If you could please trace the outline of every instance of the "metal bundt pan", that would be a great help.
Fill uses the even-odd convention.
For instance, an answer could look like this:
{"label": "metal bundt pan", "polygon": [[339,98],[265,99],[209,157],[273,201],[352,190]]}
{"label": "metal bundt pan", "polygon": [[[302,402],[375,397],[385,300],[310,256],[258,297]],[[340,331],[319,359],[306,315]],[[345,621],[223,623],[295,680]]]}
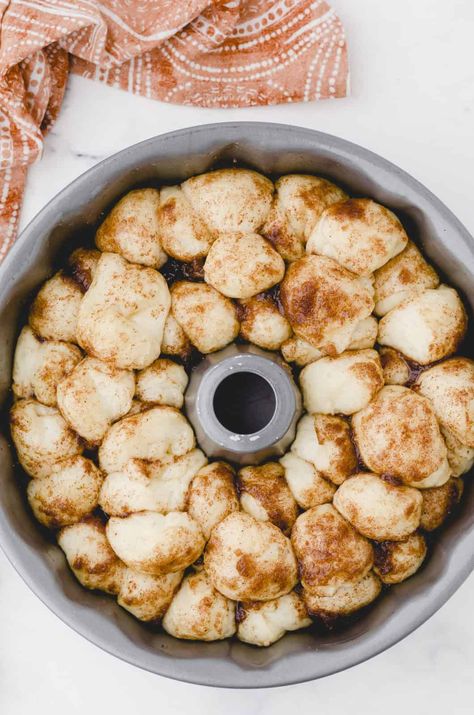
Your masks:
{"label": "metal bundt pan", "polygon": [[[153,138],[114,155],[85,173],[54,198],[24,231],[0,269],[0,403],[8,404],[12,354],[23,309],[32,292],[50,275],[74,240],[90,236],[102,213],[130,188],[157,183],[172,183],[219,166],[238,165],[249,166],[271,176],[292,172],[314,173],[332,179],[353,194],[373,197],[397,212],[412,237],[417,240],[448,282],[459,289],[467,305],[474,308],[474,242],[464,227],[440,201],[413,178],[379,156],[346,141],[314,131],[284,125],[242,122],[217,124],[181,130]],[[4,418],[0,446],[0,541],[9,559],[32,590],[61,619],[98,646],[128,662],[164,676],[194,683],[230,687],[265,687],[308,681],[345,669],[378,654],[412,632],[444,604],[474,568],[474,489],[468,487],[458,514],[441,533],[425,566],[412,578],[388,591],[363,617],[344,630],[321,636],[311,631],[289,634],[268,649],[259,649],[234,641],[207,643],[179,641],[139,623],[109,597],[84,590],[70,573],[61,550],[37,526],[18,487],[19,480]]]}

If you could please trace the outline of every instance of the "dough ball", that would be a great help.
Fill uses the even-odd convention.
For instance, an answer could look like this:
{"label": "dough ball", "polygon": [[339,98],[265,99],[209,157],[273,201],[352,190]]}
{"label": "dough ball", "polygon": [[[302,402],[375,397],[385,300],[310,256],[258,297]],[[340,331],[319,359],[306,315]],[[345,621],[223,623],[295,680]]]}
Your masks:
{"label": "dough ball", "polygon": [[350,615],[373,602],[379,596],[382,586],[380,579],[370,570],[364,577],[355,583],[343,586],[339,588],[332,594],[322,594],[317,591],[304,590],[303,595],[308,611],[311,615],[330,622],[334,617],[342,617]]}
{"label": "dough ball", "polygon": [[280,312],[277,306],[270,297],[257,296],[241,302],[239,309],[240,318],[241,322],[240,331],[242,338],[266,350],[278,350],[284,342],[288,340],[292,334],[291,327],[286,319]]}
{"label": "dough ball", "polygon": [[426,543],[424,537],[419,534],[413,534],[402,541],[385,541],[374,546],[375,556],[375,562],[374,569],[384,584],[394,584],[402,582],[414,574],[421,566],[425,558],[427,551]]}
{"label": "dough ball", "polygon": [[161,267],[167,260],[166,254],[163,250],[160,239],[159,209],[160,203],[159,191],[152,188],[134,190],[128,193],[114,206],[97,231],[95,241],[98,248],[102,251],[120,254],[129,262],[157,268]]}
{"label": "dough ball", "polygon": [[90,355],[107,362],[118,368],[129,369],[141,369],[152,363],[160,354],[164,326],[170,307],[171,299],[164,277],[153,269],[128,263],[121,256],[110,253],[103,253],[98,263],[93,281],[83,299],[80,307],[77,330],[79,343]]}
{"label": "dough ball", "polygon": [[226,296],[233,298],[246,299],[256,295],[270,288],[281,281],[285,272],[285,263],[279,254],[266,239],[255,233],[232,234],[228,233],[220,235],[210,248],[204,267],[204,273],[205,281]]}
{"label": "dough ball", "polygon": [[239,510],[240,506],[234,482],[234,471],[231,466],[223,462],[214,462],[201,468],[192,481],[188,496],[188,513],[199,525],[206,539],[209,539],[213,528],[229,514]]}
{"label": "dough ball", "polygon": [[57,409],[42,404],[32,399],[18,400],[13,406],[10,412],[10,424],[12,438],[17,451],[19,461],[24,470],[32,477],[44,477],[50,474],[53,465],[58,461],[80,454],[83,449],[79,437],[69,426]]}
{"label": "dough ball", "polygon": [[210,353],[223,348],[237,337],[239,330],[236,307],[232,302],[212,287],[204,283],[199,283],[180,281],[173,285],[171,291],[173,316],[181,327],[193,345],[202,353]]}
{"label": "dough ball", "polygon": [[420,523],[422,504],[422,496],[420,491],[411,487],[393,485],[382,479],[378,475],[367,473],[359,473],[344,482],[337,491],[334,497],[333,503],[337,510],[362,534],[368,538],[378,541],[401,541],[416,530]]}
{"label": "dough ball", "polygon": [[67,458],[53,465],[49,474],[41,479],[34,479],[29,482],[27,492],[29,502],[35,516],[42,524],[50,528],[63,527],[77,522],[95,509],[98,504],[99,493],[102,482],[102,475],[92,461],[79,455]]}
{"label": "dough ball", "polygon": [[88,290],[92,282],[101,253],[100,251],[94,249],[78,248],[72,252],[68,259],[68,267],[72,277],[85,293]]}
{"label": "dough ball", "polygon": [[289,452],[280,459],[280,464],[283,466],[287,483],[296,501],[301,508],[306,509],[326,503],[331,502],[336,489],[332,483],[320,476],[313,464],[299,457],[292,452]]}
{"label": "dough ball", "polygon": [[323,350],[330,354],[343,352],[351,342],[358,324],[370,315],[374,307],[372,279],[368,277],[357,277],[331,259],[323,256],[310,255],[291,263],[280,286],[283,308],[295,334],[315,347]]}
{"label": "dough ball", "polygon": [[428,289],[436,289],[439,284],[439,278],[433,268],[427,263],[418,249],[413,243],[409,242],[404,250],[375,272],[375,311],[377,315],[383,316],[407,298]]}
{"label": "dough ball", "polygon": [[455,352],[464,335],[467,324],[466,313],[457,292],[443,284],[437,290],[428,290],[405,299],[383,317],[379,324],[378,342],[396,349],[410,359],[422,365],[426,365],[441,359]]}
{"label": "dough ball", "polygon": [[189,486],[194,477],[202,466],[206,464],[206,458],[200,450],[195,449],[182,456],[176,457],[170,457],[160,462],[149,462],[136,459],[132,459],[119,471],[113,472],[106,477],[101,489],[99,502],[103,510],[110,515],[124,517],[132,513],[146,510],[159,512],[164,514],[174,511],[185,511]]}
{"label": "dough ball", "polygon": [[362,536],[328,503],[309,509],[299,516],[293,528],[291,539],[298,562],[301,582],[305,590],[328,596],[334,595],[340,587],[355,584],[369,572],[373,564],[373,550],[371,544]]}
{"label": "dough ball", "polygon": [[269,521],[278,527],[287,535],[289,534],[298,514],[297,504],[284,477],[285,470],[279,463],[269,462],[260,466],[248,466],[241,469],[238,474],[238,481],[241,505],[243,510],[259,521]]}
{"label": "dough ball", "polygon": [[271,206],[273,191],[273,185],[271,181],[257,172],[245,169],[222,169],[192,177],[183,183],[181,187],[194,212],[205,221],[208,227],[213,234],[225,232],[249,232],[258,231],[265,221]]}
{"label": "dough ball", "polygon": [[235,604],[215,589],[204,570],[185,577],[178,592],[174,597],[163,619],[163,628],[171,635],[177,638],[183,639],[207,641],[214,641],[231,637],[236,632],[235,613]]}
{"label": "dough ball", "polygon": [[107,523],[106,531],[111,547],[120,559],[128,566],[138,571],[155,575],[164,575],[171,572],[181,571],[194,562],[201,554],[205,544],[203,536],[196,522],[185,512],[170,512],[165,515],[150,511],[142,511],[123,518],[112,516]]}
{"label": "dough ball", "polygon": [[118,604],[127,610],[140,620],[148,622],[162,619],[172,600],[175,593],[178,588],[183,576],[182,571],[167,574],[162,577],[144,573],[125,567],[121,581],[117,599]]}
{"label": "dough ball", "polygon": [[361,350],[369,348],[373,348],[377,340],[378,332],[378,321],[374,316],[370,316],[356,324],[352,337],[351,342],[348,347],[349,350]]}
{"label": "dough ball", "polygon": [[113,551],[107,539],[104,525],[97,517],[89,517],[77,523],[63,528],[58,533],[58,544],[64,552],[69,565],[76,577],[83,586],[90,589],[96,589],[116,595],[120,589],[124,567]]}
{"label": "dough ball", "polygon": [[385,264],[404,249],[408,241],[407,234],[395,214],[383,206],[369,199],[358,199],[340,201],[329,206],[324,212],[309,238],[306,249],[308,253],[324,255],[335,260],[348,270],[358,275],[368,275]]}
{"label": "dough ball", "polygon": [[284,359],[288,362],[294,362],[299,366],[304,366],[317,360],[325,356],[325,352],[319,349],[314,347],[309,343],[302,339],[294,335],[282,344],[281,351]]}
{"label": "dough ball", "polygon": [[169,456],[177,457],[185,454],[195,447],[194,434],[186,418],[174,408],[166,406],[156,406],[143,412],[124,418],[110,427],[99,450],[100,467],[108,473],[120,471],[130,459],[140,459],[148,461],[160,461]]}
{"label": "dough ball", "polygon": [[74,345],[58,341],[39,341],[30,328],[26,325],[22,330],[18,339],[15,351],[13,366],[13,383],[12,388],[14,395],[18,398],[35,398],[44,404],[52,406],[56,406],[56,389],[59,382],[69,374],[82,357],[81,351]]}
{"label": "dough ball", "polygon": [[148,367],[140,371],[137,376],[136,395],[138,399],[146,402],[157,403],[163,405],[168,405],[180,409],[183,405],[184,399],[184,395],[188,382],[188,377],[183,366],[167,359],[158,359]]}
{"label": "dough ball", "polygon": [[441,427],[441,432],[446,443],[448,460],[451,470],[451,476],[458,477],[470,471],[474,463],[474,447],[468,447],[461,443],[450,431],[445,428]]}
{"label": "dough ball", "polygon": [[161,348],[161,352],[166,355],[176,356],[185,361],[189,358],[192,350],[192,344],[179,324],[170,312],[167,317],[165,323]]}
{"label": "dough ball", "polygon": [[379,352],[381,364],[383,369],[384,380],[385,384],[404,385],[409,382],[411,375],[410,367],[402,355],[395,350],[387,347],[388,348],[381,348]]}
{"label": "dough ball", "polygon": [[245,602],[238,605],[238,622],[237,635],[238,639],[244,642],[259,646],[268,646],[282,638],[287,631],[294,631],[309,626],[311,622],[302,597],[293,591],[279,598],[263,602]]}
{"label": "dough ball", "polygon": [[463,491],[463,481],[458,478],[452,478],[441,486],[423,490],[422,494],[423,500],[421,518],[421,528],[429,532],[439,528],[446,521],[458,504],[461,498]]}
{"label": "dough ball", "polygon": [[298,424],[296,437],[291,449],[294,454],[312,464],[321,476],[331,480],[334,484],[340,484],[357,469],[357,458],[352,440],[348,423],[342,418],[337,416],[315,415],[305,415]]}
{"label": "dough ball", "polygon": [[72,278],[60,271],[42,285],[32,304],[29,315],[29,323],[34,333],[44,339],[49,340],[77,343],[77,330],[79,310],[83,297],[83,293],[77,282]]}
{"label": "dough ball", "polygon": [[276,192],[273,203],[262,233],[269,240],[284,259],[288,261],[295,260],[303,256],[306,243],[314,227],[325,209],[332,204],[346,198],[345,193],[340,188],[328,181],[319,177],[308,175],[292,174],[280,177],[275,184]]}
{"label": "dough ball", "polygon": [[267,601],[290,592],[297,583],[297,569],[296,562],[290,542],[277,527],[268,522],[257,521],[245,512],[232,512],[213,529],[205,553],[205,568],[214,586],[224,595],[235,600]]}
{"label": "dough ball", "polygon": [[306,366],[300,374],[300,384],[306,409],[311,413],[336,414],[340,413],[348,415],[355,413],[367,406],[384,384],[383,371],[377,351],[371,349],[355,351],[348,351],[336,357],[325,357]]}
{"label": "dough ball", "polygon": [[160,227],[160,236],[163,247],[167,254],[178,260],[188,262],[205,257],[215,236],[208,228],[204,219],[194,212],[182,189],[178,186],[162,187],[160,194],[160,205],[158,214]]}
{"label": "dough ball", "polygon": [[369,405],[351,418],[355,437],[362,459],[369,469],[377,474],[395,477],[410,486],[425,488],[442,485],[450,476],[446,445],[442,437],[436,417],[429,401],[411,390],[401,386],[391,385],[383,388]]}
{"label": "dough ball", "polygon": [[57,389],[57,397],[59,409],[67,421],[75,430],[80,435],[91,444],[98,444],[103,438],[110,425],[130,410],[135,389],[135,378],[132,372],[116,368],[109,364],[95,358],[88,357],[78,364],[71,373],[60,382]]}
{"label": "dough ball", "polygon": [[429,399],[437,417],[442,426],[448,430],[464,445],[474,448],[474,361],[463,357],[456,357],[436,365],[421,373],[414,387],[420,394]]}

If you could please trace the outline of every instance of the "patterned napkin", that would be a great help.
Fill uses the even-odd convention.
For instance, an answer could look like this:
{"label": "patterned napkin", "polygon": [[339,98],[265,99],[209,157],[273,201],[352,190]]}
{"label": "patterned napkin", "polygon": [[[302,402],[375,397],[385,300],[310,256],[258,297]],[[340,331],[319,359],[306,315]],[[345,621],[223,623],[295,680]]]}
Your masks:
{"label": "patterned napkin", "polygon": [[238,107],[341,97],[346,96],[348,72],[347,51],[343,27],[335,12],[322,0],[46,0],[0,0],[0,262],[15,240],[27,168],[41,154],[44,136],[55,120],[60,109],[69,72],[162,101],[206,107]]}

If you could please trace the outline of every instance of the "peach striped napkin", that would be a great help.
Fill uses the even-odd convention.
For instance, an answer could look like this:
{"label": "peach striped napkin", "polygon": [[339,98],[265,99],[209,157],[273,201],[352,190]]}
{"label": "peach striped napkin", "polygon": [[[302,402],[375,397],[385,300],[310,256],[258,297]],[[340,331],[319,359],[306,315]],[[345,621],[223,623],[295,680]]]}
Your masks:
{"label": "peach striped napkin", "polygon": [[206,107],[235,107],[342,97],[346,95],[348,68],[344,30],[334,10],[322,0],[86,0],[0,0],[0,261],[15,240],[27,168],[41,153],[44,136],[59,113],[69,72],[71,72],[162,101]]}

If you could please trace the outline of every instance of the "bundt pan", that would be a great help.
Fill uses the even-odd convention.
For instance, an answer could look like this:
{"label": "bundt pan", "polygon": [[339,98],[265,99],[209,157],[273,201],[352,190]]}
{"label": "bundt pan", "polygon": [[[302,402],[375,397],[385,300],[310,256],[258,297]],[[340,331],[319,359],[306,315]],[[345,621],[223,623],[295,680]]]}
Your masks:
{"label": "bundt pan", "polygon": [[[66,244],[69,249],[92,233],[103,213],[128,189],[155,184],[171,184],[216,167],[235,165],[251,167],[271,177],[290,172],[316,173],[336,182],[356,196],[369,196],[395,210],[408,230],[449,283],[460,291],[467,306],[474,309],[474,242],[460,222],[434,195],[403,171],[378,156],[349,142],[310,130],[275,124],[242,122],[217,124],[186,129],[150,139],[116,154],[85,173],[54,198],[27,227],[0,268],[0,401],[8,407],[12,356],[22,314],[32,292],[46,279],[60,262]],[[0,542],[9,559],[29,586],[47,606],[74,629],[105,650],[133,664],[167,677],[199,684],[230,687],[262,687],[289,684],[323,677],[354,665],[380,653],[413,631],[443,605],[470,573],[474,565],[474,491],[466,478],[467,494],[458,513],[442,531],[425,565],[413,578],[389,590],[368,612],[345,628],[324,634],[311,630],[288,635],[267,649],[258,649],[233,640],[210,643],[180,641],[138,622],[109,597],[83,589],[69,570],[62,552],[35,523],[19,485],[21,479],[10,447],[4,409],[0,441]]]}

